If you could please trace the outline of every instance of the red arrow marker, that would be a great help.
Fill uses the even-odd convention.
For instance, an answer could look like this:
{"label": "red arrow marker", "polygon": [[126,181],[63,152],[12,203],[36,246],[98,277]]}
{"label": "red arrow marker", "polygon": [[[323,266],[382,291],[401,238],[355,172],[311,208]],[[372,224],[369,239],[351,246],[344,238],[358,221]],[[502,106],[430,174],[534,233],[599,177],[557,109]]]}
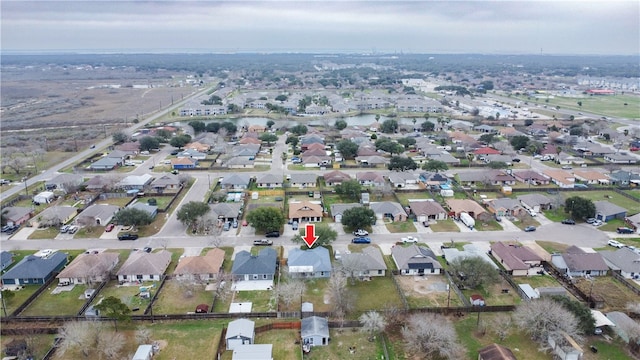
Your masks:
{"label": "red arrow marker", "polygon": [[305,227],[305,235],[303,239],[310,249],[318,239],[318,236],[315,235],[315,224],[306,224]]}

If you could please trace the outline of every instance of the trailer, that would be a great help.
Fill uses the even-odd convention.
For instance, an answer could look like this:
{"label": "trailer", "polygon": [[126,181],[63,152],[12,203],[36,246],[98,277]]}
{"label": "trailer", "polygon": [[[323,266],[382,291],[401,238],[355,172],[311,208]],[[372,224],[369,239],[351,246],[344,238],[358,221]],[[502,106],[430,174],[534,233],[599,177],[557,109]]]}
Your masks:
{"label": "trailer", "polygon": [[473,230],[475,225],[475,221],[468,213],[464,212],[463,212],[461,213],[460,214],[460,219],[468,228]]}

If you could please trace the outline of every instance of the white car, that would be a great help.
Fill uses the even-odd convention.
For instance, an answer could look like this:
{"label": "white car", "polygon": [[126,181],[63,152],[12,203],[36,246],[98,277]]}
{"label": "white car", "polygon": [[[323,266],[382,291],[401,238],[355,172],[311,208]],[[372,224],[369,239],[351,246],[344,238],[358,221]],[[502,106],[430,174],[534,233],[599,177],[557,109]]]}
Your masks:
{"label": "white car", "polygon": [[401,239],[403,243],[417,243],[418,241],[418,239],[412,236],[407,236],[409,237],[404,237]]}
{"label": "white car", "polygon": [[602,224],[604,223],[600,220],[595,220],[592,224],[592,225],[597,227],[598,226],[604,225]]}
{"label": "white car", "polygon": [[619,242],[615,240],[608,240],[608,245],[613,247],[620,248],[621,248],[625,246]]}

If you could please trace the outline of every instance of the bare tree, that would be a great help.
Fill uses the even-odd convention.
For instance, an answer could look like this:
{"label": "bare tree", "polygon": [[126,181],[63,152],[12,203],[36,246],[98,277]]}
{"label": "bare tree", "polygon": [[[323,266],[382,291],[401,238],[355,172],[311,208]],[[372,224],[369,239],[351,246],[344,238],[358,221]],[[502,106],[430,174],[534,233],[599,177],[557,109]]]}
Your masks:
{"label": "bare tree", "polygon": [[62,340],[59,347],[60,354],[64,354],[68,351],[72,351],[77,350],[81,351],[84,357],[89,357],[92,346],[94,345],[91,340],[91,327],[95,324],[87,321],[79,321],[77,322],[71,322],[65,323],[59,332],[59,336]]}
{"label": "bare tree", "polygon": [[402,329],[402,333],[408,351],[415,354],[419,354],[421,358],[430,359],[459,359],[465,357],[464,349],[458,342],[457,335],[453,326],[444,316],[437,314],[415,314],[408,318],[407,324]]}
{"label": "bare tree", "polygon": [[345,315],[353,310],[354,304],[354,298],[347,286],[347,279],[343,272],[339,271],[333,271],[329,281],[328,288],[333,309],[337,317],[343,320]]}
{"label": "bare tree", "polygon": [[559,303],[547,298],[529,302],[519,305],[514,314],[514,320],[516,325],[524,331],[528,332],[531,337],[534,341],[538,342],[542,349],[548,349],[548,338],[550,337],[558,343],[565,343],[563,333],[567,334],[579,342],[583,339],[579,333],[578,321],[574,315]]}
{"label": "bare tree", "polygon": [[276,293],[279,300],[283,302],[286,307],[288,307],[298,299],[301,299],[302,294],[306,291],[306,284],[302,280],[292,279],[288,279],[288,281],[284,282],[281,281],[276,287]]}
{"label": "bare tree", "polygon": [[373,311],[368,311],[370,312],[365,313],[360,316],[359,320],[362,325],[361,331],[370,333],[370,337],[374,338],[376,334],[384,330],[386,326],[386,322],[384,316],[377,312]]}
{"label": "bare tree", "polygon": [[499,338],[502,342],[507,337],[512,329],[513,325],[513,320],[510,314],[504,313],[497,313],[492,319],[488,325],[492,332],[494,332]]}
{"label": "bare tree", "polygon": [[626,306],[626,308],[629,312],[637,314],[640,314],[640,302],[636,302],[632,303],[628,303]]}
{"label": "bare tree", "polygon": [[151,336],[151,332],[148,328],[144,327],[140,327],[136,330],[135,334],[136,342],[139,344],[146,344],[150,343],[152,338]]}
{"label": "bare tree", "polygon": [[[126,341],[125,337],[122,333],[118,333],[110,331],[106,331],[103,329],[97,337],[96,335],[96,346],[95,348],[98,353],[104,355],[108,359],[115,359],[120,353]],[[103,328],[105,326],[100,326]]]}
{"label": "bare tree", "polygon": [[59,348],[60,353],[64,354],[68,351],[80,350],[85,358],[102,358],[103,356],[108,359],[117,358],[125,343],[125,338],[122,334],[111,331],[106,324],[98,322],[83,321],[65,323],[58,334],[62,339]]}
{"label": "bare tree", "polygon": [[349,256],[343,256],[341,260],[341,266],[335,268],[334,272],[341,272],[350,279],[351,284],[355,284],[355,280],[360,276],[360,270],[365,267],[362,257],[357,254],[353,254]]}

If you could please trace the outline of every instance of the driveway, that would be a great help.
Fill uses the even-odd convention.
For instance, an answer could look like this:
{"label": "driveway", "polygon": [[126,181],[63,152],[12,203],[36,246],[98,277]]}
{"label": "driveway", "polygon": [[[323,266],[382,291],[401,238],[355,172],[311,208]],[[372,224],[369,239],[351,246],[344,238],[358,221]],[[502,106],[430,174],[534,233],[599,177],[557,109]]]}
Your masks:
{"label": "driveway", "polygon": [[501,217],[500,225],[502,226],[503,230],[503,231],[514,232],[518,232],[523,231],[505,217]]}
{"label": "driveway", "polygon": [[378,219],[375,225],[372,225],[372,232],[375,234],[390,234],[389,230],[387,229],[383,220]]}

